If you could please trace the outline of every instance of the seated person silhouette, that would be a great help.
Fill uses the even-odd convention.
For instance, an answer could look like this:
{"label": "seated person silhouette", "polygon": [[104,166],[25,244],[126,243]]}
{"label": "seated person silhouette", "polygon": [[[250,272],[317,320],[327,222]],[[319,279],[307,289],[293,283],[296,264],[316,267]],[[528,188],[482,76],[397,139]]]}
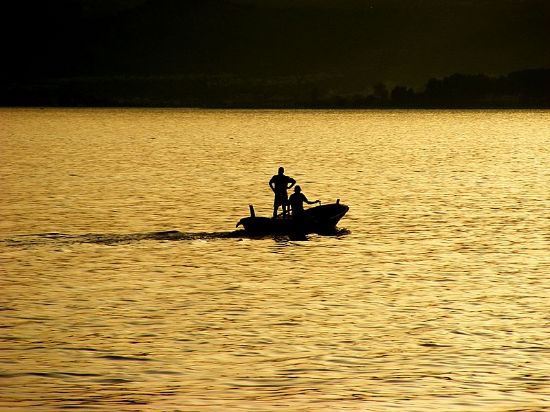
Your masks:
{"label": "seated person silhouette", "polygon": [[289,201],[292,212],[293,219],[302,219],[304,214],[304,203],[311,204],[320,203],[320,200],[310,201],[307,198],[301,191],[301,187],[297,184],[294,189],[294,193],[290,196]]}
{"label": "seated person silhouette", "polygon": [[288,199],[287,190],[293,187],[297,183],[294,179],[285,175],[283,167],[279,167],[277,175],[272,176],[269,182],[269,185],[275,195],[274,202],[273,218],[277,217],[278,206],[282,206],[283,217],[286,217],[288,210]]}

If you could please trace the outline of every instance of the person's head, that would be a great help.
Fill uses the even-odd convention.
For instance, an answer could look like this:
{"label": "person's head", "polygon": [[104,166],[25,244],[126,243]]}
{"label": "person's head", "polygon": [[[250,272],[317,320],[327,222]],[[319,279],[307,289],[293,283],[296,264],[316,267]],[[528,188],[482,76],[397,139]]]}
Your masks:
{"label": "person's head", "polygon": [[280,166],[282,167],[279,167],[278,172],[279,175],[283,175],[284,173],[284,167]]}
{"label": "person's head", "polygon": [[297,184],[294,188],[295,193],[300,193],[301,191],[301,187],[298,185]]}

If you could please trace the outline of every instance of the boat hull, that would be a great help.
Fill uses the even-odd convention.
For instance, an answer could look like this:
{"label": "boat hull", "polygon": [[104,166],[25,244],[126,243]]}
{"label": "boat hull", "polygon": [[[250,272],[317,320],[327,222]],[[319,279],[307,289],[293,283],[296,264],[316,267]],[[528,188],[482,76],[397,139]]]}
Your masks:
{"label": "boat hull", "polygon": [[336,234],[336,225],[349,209],[349,207],[338,202],[336,203],[319,206],[307,209],[301,219],[287,218],[273,218],[252,216],[241,219],[236,226],[242,226],[246,232],[253,235],[288,234],[307,234],[314,233],[324,235]]}

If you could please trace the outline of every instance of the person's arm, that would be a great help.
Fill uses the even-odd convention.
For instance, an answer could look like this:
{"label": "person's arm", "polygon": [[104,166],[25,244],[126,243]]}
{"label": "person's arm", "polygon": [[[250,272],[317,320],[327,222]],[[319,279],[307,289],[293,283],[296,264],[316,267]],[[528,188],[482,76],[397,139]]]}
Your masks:
{"label": "person's arm", "polygon": [[274,181],[274,177],[272,177],[269,182],[269,185],[272,191],[275,192]]}
{"label": "person's arm", "polygon": [[306,203],[312,205],[310,204],[320,203],[320,200],[311,201],[310,202],[304,194],[303,199]]}
{"label": "person's arm", "polygon": [[288,180],[289,186],[288,184],[287,189],[289,189],[293,187],[296,183],[296,181],[292,178],[289,177]]}

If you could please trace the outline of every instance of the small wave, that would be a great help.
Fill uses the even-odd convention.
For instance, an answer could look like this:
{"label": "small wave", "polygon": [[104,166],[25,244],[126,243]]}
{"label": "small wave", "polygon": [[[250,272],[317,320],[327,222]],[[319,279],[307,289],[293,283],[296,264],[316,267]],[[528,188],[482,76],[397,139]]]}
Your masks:
{"label": "small wave", "polygon": [[18,372],[14,373],[4,372],[0,372],[0,379],[4,378],[6,379],[10,379],[24,375],[24,373]]}
{"label": "small wave", "polygon": [[131,356],[111,355],[106,355],[104,356],[100,356],[100,358],[111,360],[124,361],[151,361],[151,359],[149,358],[137,356]]}
{"label": "small wave", "polygon": [[440,344],[432,342],[428,342],[424,343],[420,343],[419,345],[424,347],[435,348],[442,348],[453,347],[450,345]]}
{"label": "small wave", "polygon": [[62,347],[59,349],[75,351],[96,352],[104,352],[104,351],[99,349],[87,347]]}
{"label": "small wave", "polygon": [[144,373],[152,375],[182,375],[182,373],[177,371],[163,370],[148,370],[144,371]]}
{"label": "small wave", "polygon": [[132,381],[127,379],[119,378],[102,378],[104,379],[99,379],[95,382],[106,384],[120,384],[131,383]]}
{"label": "small wave", "polygon": [[35,376],[49,378],[56,378],[77,377],[97,377],[102,376],[97,374],[84,372],[70,372],[56,371],[54,372],[36,372],[20,373],[19,375]]}

